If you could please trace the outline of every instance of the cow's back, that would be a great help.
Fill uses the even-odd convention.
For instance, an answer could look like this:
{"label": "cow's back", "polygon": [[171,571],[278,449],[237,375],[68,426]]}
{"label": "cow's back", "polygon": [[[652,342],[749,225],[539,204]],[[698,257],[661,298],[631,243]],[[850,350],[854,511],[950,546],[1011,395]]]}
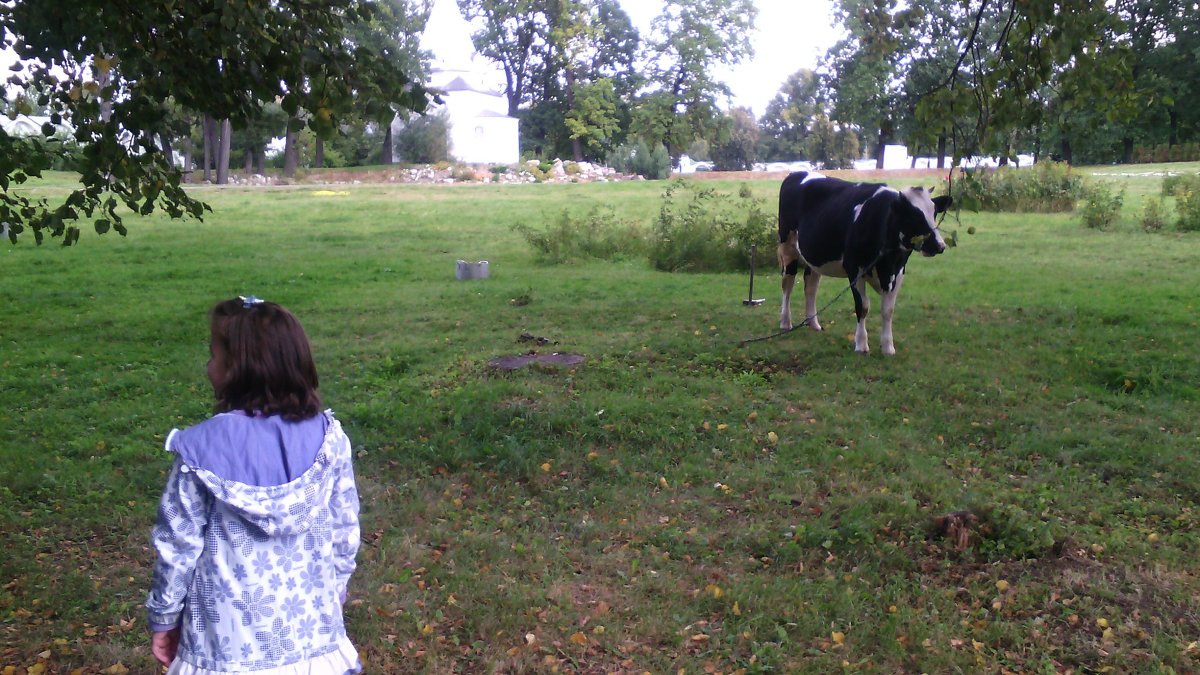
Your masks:
{"label": "cow's back", "polygon": [[781,185],[778,222],[780,243],[785,241],[794,230],[801,255],[809,266],[818,267],[842,258],[848,232],[854,221],[857,207],[865,202],[885,185],[876,183],[855,183],[823,176],[809,179],[808,172],[795,172],[786,177]]}

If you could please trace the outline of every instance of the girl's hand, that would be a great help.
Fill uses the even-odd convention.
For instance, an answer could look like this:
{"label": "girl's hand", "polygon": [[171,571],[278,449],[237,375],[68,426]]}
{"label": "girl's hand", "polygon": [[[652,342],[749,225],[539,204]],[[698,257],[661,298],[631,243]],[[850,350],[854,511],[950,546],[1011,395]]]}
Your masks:
{"label": "girl's hand", "polygon": [[152,632],[151,648],[153,656],[163,665],[169,665],[176,657],[180,635],[180,629],[177,627],[168,631]]}

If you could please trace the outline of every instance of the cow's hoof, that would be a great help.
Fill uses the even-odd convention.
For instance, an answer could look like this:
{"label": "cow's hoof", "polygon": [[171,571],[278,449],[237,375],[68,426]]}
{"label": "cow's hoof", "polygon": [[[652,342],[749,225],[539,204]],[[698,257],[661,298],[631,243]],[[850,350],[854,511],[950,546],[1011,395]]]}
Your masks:
{"label": "cow's hoof", "polygon": [[861,354],[865,356],[870,354],[870,352],[869,348],[860,349],[856,347],[855,350],[856,353]]}
{"label": "cow's hoof", "polygon": [[787,331],[792,329],[792,324],[789,322],[780,322],[779,326],[781,330]]}
{"label": "cow's hoof", "polygon": [[809,322],[809,327],[813,330],[819,332],[824,331],[821,325],[815,321]]}
{"label": "cow's hoof", "polygon": [[893,348],[884,348],[883,350],[883,354],[887,356],[895,356],[897,351]]}

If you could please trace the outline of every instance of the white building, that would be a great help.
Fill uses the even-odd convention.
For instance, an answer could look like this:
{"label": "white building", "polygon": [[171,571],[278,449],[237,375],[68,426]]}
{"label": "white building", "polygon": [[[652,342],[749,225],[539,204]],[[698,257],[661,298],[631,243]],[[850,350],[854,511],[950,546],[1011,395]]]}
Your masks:
{"label": "white building", "polygon": [[[508,104],[503,85],[503,75],[496,64],[476,54],[470,39],[471,26],[461,15],[454,0],[436,0],[422,40],[422,46],[435,54],[428,86],[440,94],[450,127],[450,153],[456,160],[470,164],[517,164],[520,159],[518,119],[507,115]],[[430,113],[439,112],[440,106],[431,108]]]}
{"label": "white building", "polygon": [[[43,125],[50,122],[50,116],[33,116],[20,114],[11,119],[4,115],[0,115],[0,127],[11,136],[43,136]],[[56,135],[65,136],[73,133],[73,129],[64,122],[56,126]]]}

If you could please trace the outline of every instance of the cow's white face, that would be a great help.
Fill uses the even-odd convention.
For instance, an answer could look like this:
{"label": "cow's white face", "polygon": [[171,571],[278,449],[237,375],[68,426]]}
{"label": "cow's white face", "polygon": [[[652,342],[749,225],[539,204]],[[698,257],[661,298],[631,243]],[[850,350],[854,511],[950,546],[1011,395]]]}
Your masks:
{"label": "cow's white face", "polygon": [[923,187],[906,188],[901,193],[914,207],[924,215],[925,224],[928,230],[920,247],[922,255],[929,257],[945,252],[946,245],[936,224],[936,214],[946,210],[952,201],[950,197],[939,197],[936,201],[930,197],[931,190],[927,190]]}

